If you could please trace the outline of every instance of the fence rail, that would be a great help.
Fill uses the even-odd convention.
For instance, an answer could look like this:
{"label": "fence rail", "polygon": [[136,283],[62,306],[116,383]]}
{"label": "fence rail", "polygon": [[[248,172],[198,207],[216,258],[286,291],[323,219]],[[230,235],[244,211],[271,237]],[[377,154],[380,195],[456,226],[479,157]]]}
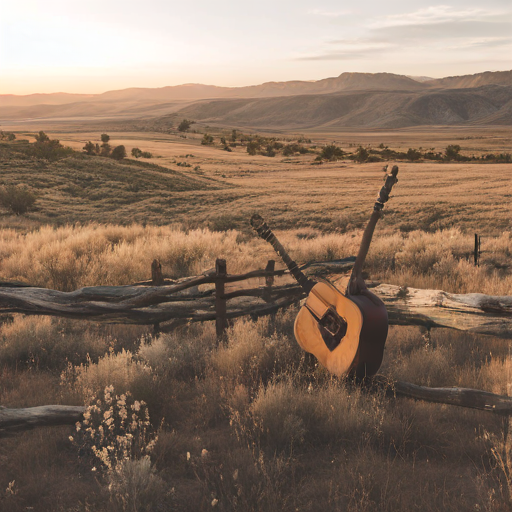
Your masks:
{"label": "fence rail", "polygon": [[[199,276],[174,281],[163,279],[159,262],[152,263],[152,280],[125,286],[107,286],[87,287],[71,292],[66,292],[34,287],[20,282],[0,282],[0,313],[18,313],[40,315],[48,315],[113,323],[152,324],[161,331],[171,330],[182,322],[215,320],[219,340],[224,336],[229,319],[244,315],[259,316],[274,313],[301,300],[306,295],[297,283],[275,285],[274,278],[289,274],[288,270],[275,270],[275,263],[272,259],[264,270],[257,270],[237,275],[228,274],[226,260],[217,260],[216,267]],[[427,327],[444,327],[512,339],[512,297],[477,294],[452,294],[438,290],[424,290],[400,287],[388,284],[368,283],[386,305],[390,325],[419,325]],[[399,381],[388,381],[385,377],[377,376],[368,385],[385,389],[388,394],[512,415],[512,398],[472,389],[456,388],[430,388]],[[71,424],[82,419],[85,407],[48,405],[24,409],[10,409],[0,406],[0,437],[40,426]],[[311,262],[300,267],[311,275],[339,274],[351,271],[355,257],[329,262]],[[265,278],[265,286],[226,291],[226,284],[245,281],[256,278]],[[199,290],[199,286],[215,284],[214,288]]]}
{"label": "fence rail", "polygon": [[[153,325],[160,331],[167,332],[184,322],[215,321],[219,338],[223,336],[229,319],[247,315],[255,317],[276,313],[280,309],[299,302],[305,295],[300,286],[294,282],[276,285],[273,278],[290,274],[287,270],[275,270],[271,260],[265,269],[234,275],[227,274],[227,263],[218,259],[216,268],[206,272],[202,275],[175,281],[161,279],[162,285],[153,286],[151,280],[128,286],[107,286],[87,287],[71,292],[66,292],[7,283],[0,283],[0,313],[18,313],[34,315],[48,315],[110,323]],[[424,290],[374,283],[373,290],[386,304],[390,325],[418,325],[426,327],[445,327],[512,340],[512,296],[489,296],[482,294],[453,294],[439,290]],[[329,262],[310,262],[302,267],[309,275],[322,275],[347,272],[352,268],[355,257]],[[226,284],[246,281],[255,278],[265,278],[265,286],[248,287],[232,291],[226,289]],[[199,286],[212,284],[216,286],[200,290]]]}

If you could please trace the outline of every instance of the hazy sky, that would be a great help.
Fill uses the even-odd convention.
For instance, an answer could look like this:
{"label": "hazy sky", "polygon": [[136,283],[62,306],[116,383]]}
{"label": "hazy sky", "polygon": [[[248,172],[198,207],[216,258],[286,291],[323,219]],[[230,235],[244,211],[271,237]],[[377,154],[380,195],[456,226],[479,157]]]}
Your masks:
{"label": "hazy sky", "polygon": [[72,0],[0,0],[0,93],[67,92],[94,93],[129,87],[158,87],[192,82],[236,86],[297,79],[314,80],[338,75],[345,71],[382,72],[437,77],[512,69],[512,0],[439,0],[363,0],[348,2],[329,0],[261,0],[257,1],[207,0],[180,1],[166,0],[89,0],[83,3]]}

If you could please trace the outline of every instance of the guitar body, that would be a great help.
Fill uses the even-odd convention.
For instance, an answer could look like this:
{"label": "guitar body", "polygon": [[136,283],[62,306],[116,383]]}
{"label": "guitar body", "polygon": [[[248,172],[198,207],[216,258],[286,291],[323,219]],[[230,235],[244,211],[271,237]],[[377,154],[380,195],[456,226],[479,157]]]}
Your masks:
{"label": "guitar body", "polygon": [[[346,295],[342,293],[330,283],[313,281],[304,275],[274,235],[261,216],[254,214],[251,219],[251,224],[261,238],[270,243],[286,264],[290,272],[308,296],[296,319],[294,327],[295,337],[302,348],[316,357],[320,363],[332,373],[340,377],[349,374],[359,380],[376,374],[381,364],[388,331],[388,316],[384,303],[366,288],[362,274],[362,269],[370,245],[374,230],[384,205],[388,200],[393,186],[397,181],[398,166],[394,166],[390,174],[386,174],[384,186],[380,190],[373,212],[363,234],[358,254],[348,283]],[[387,166],[382,170],[387,171]]]}
{"label": "guitar body", "polygon": [[367,290],[361,295],[347,297],[332,285],[325,282],[319,282],[312,288],[304,306],[300,310],[294,325],[295,336],[300,346],[306,351],[311,353],[332,373],[338,376],[353,374],[358,378],[373,375],[377,372],[382,361],[384,347],[387,336],[388,326],[387,310],[380,299]]}

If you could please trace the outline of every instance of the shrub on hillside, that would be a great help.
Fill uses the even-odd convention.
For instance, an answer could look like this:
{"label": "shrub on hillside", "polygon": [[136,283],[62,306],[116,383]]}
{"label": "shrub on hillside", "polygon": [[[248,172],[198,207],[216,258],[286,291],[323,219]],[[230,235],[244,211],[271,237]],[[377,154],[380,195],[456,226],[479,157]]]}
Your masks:
{"label": "shrub on hillside", "polygon": [[59,140],[55,139],[50,139],[48,135],[43,131],[41,131],[35,135],[36,142],[30,145],[30,149],[29,154],[34,157],[40,159],[44,159],[48,161],[53,161],[70,156],[74,152],[71,148],[62,146]]}
{"label": "shrub on hillside", "polygon": [[16,215],[20,215],[25,213],[32,208],[36,201],[36,195],[27,188],[25,187],[17,187],[13,185],[9,185],[0,189],[0,204],[5,208],[9,210]]}
{"label": "shrub on hillside", "polygon": [[369,157],[369,153],[367,149],[361,146],[360,145],[355,154],[355,160],[360,163],[366,162],[367,161]]}
{"label": "shrub on hillside", "polygon": [[213,136],[209,135],[210,134],[205,133],[201,142],[202,145],[212,145],[213,143]]}
{"label": "shrub on hillside", "polygon": [[420,159],[421,158],[421,154],[418,150],[411,148],[409,148],[407,154],[406,153],[406,158],[411,161],[415,161]]}
{"label": "shrub on hillside", "polygon": [[460,158],[460,152],[461,148],[460,145],[450,145],[446,147],[445,152],[445,159],[449,161],[455,160],[459,160]]}
{"label": "shrub on hillside", "polygon": [[182,132],[188,131],[190,127],[194,122],[195,121],[184,119],[183,119],[179,125],[178,128],[179,131]]}
{"label": "shrub on hillside", "polygon": [[318,158],[322,160],[335,161],[339,159],[343,157],[344,153],[341,148],[340,148],[334,144],[329,144],[331,145],[324,146]]}
{"label": "shrub on hillside", "polygon": [[11,141],[15,140],[16,138],[15,134],[11,132],[8,132],[0,131],[0,140],[4,140]]}
{"label": "shrub on hillside", "polygon": [[117,146],[112,150],[111,157],[116,160],[120,160],[124,159],[127,155],[126,150],[124,145],[121,145]]}

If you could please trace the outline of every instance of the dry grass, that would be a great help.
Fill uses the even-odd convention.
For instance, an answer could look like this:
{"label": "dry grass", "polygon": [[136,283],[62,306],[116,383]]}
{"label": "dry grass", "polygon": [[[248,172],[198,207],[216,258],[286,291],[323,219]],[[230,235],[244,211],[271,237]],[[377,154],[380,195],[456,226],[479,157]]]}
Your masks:
{"label": "dry grass", "polygon": [[[27,214],[23,220],[7,215],[3,217],[3,226],[25,229],[32,225],[103,222],[128,224],[132,222],[159,224],[179,223],[189,228],[237,229],[248,232],[248,218],[256,211],[268,217],[279,228],[288,229],[298,226],[315,228],[323,231],[348,230],[361,227],[368,216],[380,184],[382,163],[356,164],[350,160],[313,165],[315,154],[286,158],[248,155],[245,147],[237,147],[230,154],[220,148],[200,146],[201,134],[188,134],[186,139],[167,134],[119,132],[111,135],[113,144],[124,144],[129,151],[134,147],[146,147],[159,158],[153,159],[159,166],[138,161],[115,162],[110,159],[77,155],[52,163],[20,158],[6,149],[17,144],[0,144],[3,185],[25,183],[38,193],[37,211]],[[379,229],[385,231],[424,229],[431,231],[453,227],[494,236],[510,228],[509,185],[510,164],[440,163],[405,163],[400,163],[400,182],[393,192],[394,198],[386,208],[387,214]],[[449,144],[460,144],[464,154],[510,150],[510,129],[437,130],[403,132],[311,134],[315,146],[334,141],[349,150],[360,145],[376,147],[382,142],[397,150],[405,150],[409,147],[432,147],[442,151]],[[85,141],[98,136],[92,133],[63,132],[50,133],[80,152]],[[278,134],[282,140],[294,136],[290,134]],[[184,161],[191,167],[177,166]]]}
{"label": "dry grass", "polygon": [[[214,266],[217,257],[226,258],[229,273],[236,273],[264,267],[268,259],[276,259],[272,248],[255,235],[246,236],[234,230],[218,232],[207,229],[184,231],[177,226],[166,227],[101,225],[92,224],[85,226],[45,227],[24,233],[9,229],[0,230],[0,274],[3,279],[23,281],[38,286],[70,291],[83,286],[104,285],[121,285],[149,279],[151,262],[156,258],[161,261],[165,276],[172,278],[198,274]],[[512,284],[510,258],[512,240],[509,232],[483,239],[480,266],[476,267],[472,264],[473,235],[452,229],[431,233],[420,231],[377,235],[372,243],[365,269],[372,279],[410,287],[440,289],[456,293],[482,292],[492,295],[512,295]],[[298,262],[331,260],[357,254],[362,232],[358,230],[349,232],[324,234],[314,229],[275,231],[292,256]]]}
{"label": "dry grass", "polygon": [[[58,403],[83,403],[84,396],[113,384],[118,394],[129,390],[136,402],[144,401],[159,438],[150,459],[144,457],[119,465],[119,471],[93,470],[89,461],[69,440],[73,427],[34,430],[0,441],[0,511],[81,512],[180,510],[316,512],[320,510],[373,511],[509,511],[511,474],[509,425],[489,413],[390,398],[335,380],[299,349],[293,337],[294,309],[255,322],[240,319],[231,326],[226,341],[217,346],[213,324],[183,326],[171,334],[152,336],[145,327],[100,326],[84,322],[13,316],[0,326],[0,404],[13,407]],[[73,209],[69,193],[52,181],[66,167],[19,162],[18,175],[46,189],[38,200],[41,209],[20,220],[5,216],[0,234],[0,277],[67,290],[86,285],[125,284],[149,278],[151,260],[159,258],[166,276],[179,277],[212,268],[216,257],[226,257],[230,273],[264,267],[269,258],[276,259],[270,247],[247,230],[224,230],[245,223],[251,211],[265,212],[292,256],[299,261],[333,259],[355,254],[380,178],[380,166],[337,163],[311,166],[306,159],[279,161],[198,147],[189,138],[181,145],[165,136],[152,144],[141,144],[140,134],[132,143],[161,155],[166,166],[179,155],[194,153],[188,160],[201,167],[196,180],[219,178],[224,190],[170,191],[158,213],[151,198],[122,206],[109,204],[119,168],[95,169],[99,181],[112,177],[107,199],[85,199],[78,193]],[[509,208],[504,184],[508,182],[508,166],[447,165],[403,165],[401,182],[374,239],[366,267],[372,279],[413,287],[439,288],[458,293],[511,294]],[[426,385],[475,387],[501,393],[511,392],[509,345],[498,339],[445,330],[422,331],[414,327],[391,327],[381,373]],[[472,265],[473,229],[485,223],[482,260],[479,268]],[[66,221],[85,221],[94,217],[102,223],[65,226]],[[493,170],[493,178],[482,187],[481,170]],[[6,169],[5,184],[16,177],[16,168]],[[398,147],[403,134],[379,134],[391,138]],[[354,204],[356,191],[368,199]],[[92,170],[77,169],[67,179]],[[471,209],[463,201],[477,195]],[[144,221],[168,224],[172,226],[148,226]],[[351,142],[365,134],[350,134]]]}

